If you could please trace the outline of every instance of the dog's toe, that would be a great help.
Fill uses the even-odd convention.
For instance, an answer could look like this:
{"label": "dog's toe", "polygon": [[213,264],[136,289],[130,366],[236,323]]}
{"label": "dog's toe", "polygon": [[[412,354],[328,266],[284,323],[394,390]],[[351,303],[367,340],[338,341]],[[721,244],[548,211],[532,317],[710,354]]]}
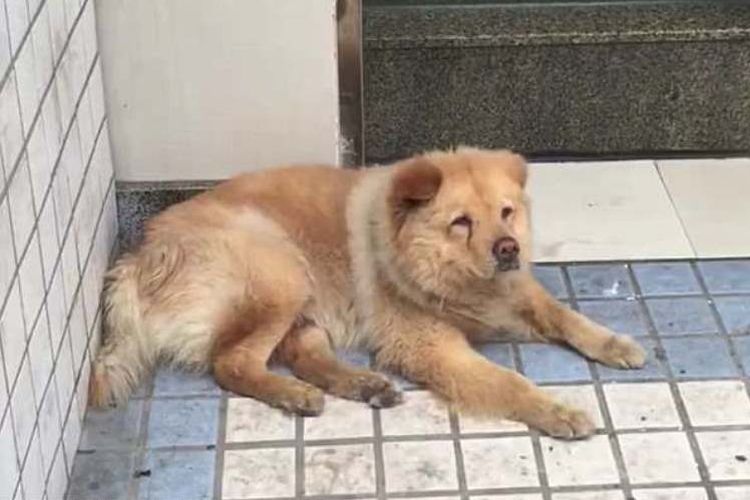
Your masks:
{"label": "dog's toe", "polygon": [[631,337],[622,335],[613,335],[604,345],[600,354],[596,358],[596,360],[608,366],[623,369],[631,369],[640,368],[645,364],[646,356],[645,350],[636,342]]}
{"label": "dog's toe", "polygon": [[536,422],[533,425],[543,432],[552,437],[571,440],[584,438],[593,434],[595,427],[592,421],[586,413],[578,409],[560,404],[555,404]]}

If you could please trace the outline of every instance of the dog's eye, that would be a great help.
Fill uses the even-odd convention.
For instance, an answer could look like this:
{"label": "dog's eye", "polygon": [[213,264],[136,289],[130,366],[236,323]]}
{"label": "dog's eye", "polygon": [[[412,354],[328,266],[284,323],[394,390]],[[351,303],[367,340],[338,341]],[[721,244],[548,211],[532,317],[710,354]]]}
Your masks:
{"label": "dog's eye", "polygon": [[509,206],[506,206],[502,208],[501,213],[501,219],[506,220],[512,216],[514,212],[513,208]]}
{"label": "dog's eye", "polygon": [[451,226],[458,227],[471,227],[472,225],[472,220],[469,216],[465,215],[462,215],[457,217],[451,222]]}

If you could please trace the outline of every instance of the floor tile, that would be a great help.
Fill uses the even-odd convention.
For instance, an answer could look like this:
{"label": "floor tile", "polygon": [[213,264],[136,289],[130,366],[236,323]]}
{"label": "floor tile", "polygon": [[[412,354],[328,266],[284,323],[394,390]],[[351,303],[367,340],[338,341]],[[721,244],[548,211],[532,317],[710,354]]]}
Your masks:
{"label": "floor tile", "polygon": [[568,294],[565,285],[562,271],[560,267],[556,266],[538,265],[533,267],[533,275],[551,295],[557,298],[567,298]]}
{"label": "floor tile", "polygon": [[509,494],[487,495],[483,495],[479,496],[473,495],[470,496],[470,500],[542,500],[542,494]]}
{"label": "floor tile", "polygon": [[501,343],[493,342],[491,343],[484,343],[475,345],[475,348],[483,355],[495,363],[508,368],[514,368],[514,364],[512,354],[512,346],[508,343]]}
{"label": "floor tile", "polygon": [[661,349],[656,347],[656,345],[651,339],[643,338],[639,338],[638,341],[645,350],[647,355],[646,361],[643,367],[639,369],[630,369],[626,370],[608,367],[600,364],[595,365],[601,380],[606,382],[615,381],[656,380],[666,379],[666,373],[663,363],[660,359],[664,359],[664,355]]}
{"label": "floor tile", "polygon": [[654,322],[657,332],[661,335],[675,335],[718,333],[718,326],[714,319],[708,303],[704,298],[662,298],[645,300]]}
{"label": "floor tile", "polygon": [[294,439],[294,420],[292,416],[285,414],[278,409],[256,400],[249,398],[232,397],[228,399],[226,422],[226,441],[231,443],[273,440],[289,440]]}
{"label": "floor tile", "polygon": [[561,346],[541,344],[522,344],[520,348],[524,374],[536,382],[588,381],[591,377],[586,360],[578,354]]}
{"label": "floor tile", "polygon": [[690,422],[694,426],[727,425],[750,425],[750,401],[744,384],[740,381],[707,381],[703,382],[690,382],[680,383],[678,387],[687,410]]}
{"label": "floor tile", "polygon": [[643,336],[648,333],[648,329],[646,319],[638,302],[634,300],[608,300],[604,301],[578,301],[579,311],[590,319],[618,333],[628,334],[632,336]]}
{"label": "floor tile", "polygon": [[676,487],[674,488],[665,488],[643,489],[633,490],[632,495],[633,500],[709,500],[705,489],[698,487]]}
{"label": "floor tile", "polygon": [[154,397],[167,396],[186,396],[219,395],[221,391],[211,376],[206,374],[201,375],[176,371],[166,368],[162,368],[157,373],[154,380]]}
{"label": "floor tile", "polygon": [[750,486],[730,486],[716,487],[715,492],[718,500],[747,500]]}
{"label": "floor tile", "polygon": [[744,337],[740,338],[736,338],[732,339],[732,341],[734,348],[746,374],[750,374],[750,337]]}
{"label": "floor tile", "polygon": [[621,264],[587,264],[567,266],[572,283],[573,291],[577,298],[622,298],[632,296],[633,291],[626,265]]}
{"label": "floor tile", "polygon": [[627,434],[618,436],[619,441],[628,476],[633,484],[680,482],[696,481],[700,479],[694,458],[685,434],[678,432],[663,432],[643,434]]}
{"label": "floor tile", "polygon": [[106,449],[125,449],[134,447],[137,443],[140,429],[143,409],[143,402],[138,400],[131,400],[126,404],[110,409],[101,409],[89,408],[85,417],[79,449],[83,450]]}
{"label": "floor tile", "polygon": [[[373,437],[373,421],[372,410],[365,404],[326,396],[324,412],[320,416],[303,419],[304,425],[304,439],[308,440],[319,439],[330,439],[364,437]],[[383,409],[381,415],[388,413],[391,409]],[[347,425],[342,425],[343,421]]]}
{"label": "floor tile", "polygon": [[295,486],[295,452],[293,448],[280,448],[274,449],[227,450],[224,456],[223,483],[222,500],[236,500],[263,497],[287,497],[294,496]]}
{"label": "floor tile", "polygon": [[716,432],[697,432],[696,437],[709,473],[710,480],[729,480],[740,479],[745,480],[750,479],[750,431],[720,431]]}
{"label": "floor tile", "polygon": [[215,451],[206,451],[150,451],[145,458],[144,469],[149,472],[139,477],[139,500],[161,500],[171,498],[182,500],[213,500]]}
{"label": "floor tile", "polygon": [[468,489],[525,487],[538,486],[539,482],[531,439],[527,437],[506,437],[508,438],[476,439],[465,439],[461,441],[461,446]]}
{"label": "floor tile", "polygon": [[614,490],[601,490],[597,491],[576,492],[558,493],[554,493],[551,497],[552,500],[625,500],[624,494],[622,491]]}
{"label": "floor tile", "polygon": [[596,435],[586,440],[565,442],[545,437],[541,438],[541,446],[550,486],[580,485],[613,484],[619,483],[619,478],[607,436]]}
{"label": "floor tile", "polygon": [[698,294],[702,291],[690,264],[685,262],[663,263],[639,263],[630,265],[640,286],[641,292],[644,296]]}
{"label": "floor tile", "polygon": [[728,333],[735,335],[750,334],[750,297],[720,297],[714,297],[714,302],[724,325]]}
{"label": "floor tile", "polygon": [[90,453],[77,453],[66,500],[100,500],[105,498],[109,500],[118,500],[126,498],[129,480],[131,476],[134,458],[130,452],[120,451],[98,451]]}
{"label": "floor tile", "polygon": [[381,411],[381,421],[383,436],[426,434],[450,434],[450,427],[448,415],[448,410],[444,404],[438,400],[429,391],[410,391],[404,394],[404,402],[397,406]]}
{"label": "floor tile", "polygon": [[532,164],[529,189],[534,206],[534,237],[536,258],[543,261],[588,260],[607,260],[651,257],[655,258],[688,257],[693,255],[692,250],[652,161],[619,161],[615,162]]}
{"label": "floor tile", "polygon": [[[698,262],[698,267],[703,276],[709,292],[714,293],[742,293],[750,292],[750,260],[730,260],[726,261],[706,261]],[[722,231],[729,231],[729,229],[722,226]]]}
{"label": "floor tile", "polygon": [[680,427],[681,423],[673,401],[669,385],[665,383],[635,383],[631,384],[607,384],[603,388],[612,420],[615,429],[640,429],[660,427]]}
{"label": "floor tile", "polygon": [[727,345],[723,339],[718,338],[687,338],[665,339],[663,343],[669,363],[673,371],[674,376],[678,378],[723,378],[736,376],[736,370],[731,360]]}
{"label": "floor tile", "polygon": [[529,427],[519,422],[495,418],[484,418],[465,415],[459,415],[459,428],[461,434],[494,433],[527,432]]}
{"label": "floor tile", "polygon": [[309,446],[305,448],[305,495],[311,495],[370,493],[375,494],[375,469],[373,447],[369,444],[356,445],[326,446]]}
{"label": "floor tile", "polygon": [[383,448],[385,469],[386,489],[389,492],[418,491],[447,490],[458,488],[453,443],[450,441],[424,441],[422,442],[402,442],[384,443]]}
{"label": "floor tile", "polygon": [[586,412],[591,418],[597,428],[603,428],[604,425],[596,394],[593,385],[570,385],[568,386],[545,386],[543,390],[553,396],[556,401],[570,405]]}
{"label": "floor tile", "polygon": [[218,399],[199,399],[195,400],[156,400],[152,401],[148,432],[148,447],[196,445],[203,445],[214,444],[216,440],[218,413]]}

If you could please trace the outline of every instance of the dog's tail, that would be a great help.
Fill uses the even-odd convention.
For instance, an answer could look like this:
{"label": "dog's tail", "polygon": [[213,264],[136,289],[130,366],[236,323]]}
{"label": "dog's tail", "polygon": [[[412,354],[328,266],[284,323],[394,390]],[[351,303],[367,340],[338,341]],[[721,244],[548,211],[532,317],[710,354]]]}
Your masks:
{"label": "dog's tail", "polygon": [[153,365],[155,356],[144,328],[139,293],[139,275],[137,261],[131,254],[120,258],[105,278],[105,287],[103,301],[103,343],[92,367],[89,389],[89,402],[94,407],[124,403],[140,382],[142,377]]}

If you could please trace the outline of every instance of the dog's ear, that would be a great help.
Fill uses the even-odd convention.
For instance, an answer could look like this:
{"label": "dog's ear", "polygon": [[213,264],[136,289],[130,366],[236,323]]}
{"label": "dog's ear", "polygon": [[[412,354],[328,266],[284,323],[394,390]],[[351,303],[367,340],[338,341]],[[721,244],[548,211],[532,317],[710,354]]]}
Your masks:
{"label": "dog's ear", "polygon": [[525,158],[520,154],[509,152],[509,156],[508,160],[505,164],[506,171],[509,177],[518,183],[523,188],[525,188],[528,177],[528,167]]}
{"label": "dog's ear", "polygon": [[442,171],[427,158],[420,156],[396,165],[391,183],[388,201],[398,227],[402,224],[408,213],[432,200],[437,194],[443,181]]}

